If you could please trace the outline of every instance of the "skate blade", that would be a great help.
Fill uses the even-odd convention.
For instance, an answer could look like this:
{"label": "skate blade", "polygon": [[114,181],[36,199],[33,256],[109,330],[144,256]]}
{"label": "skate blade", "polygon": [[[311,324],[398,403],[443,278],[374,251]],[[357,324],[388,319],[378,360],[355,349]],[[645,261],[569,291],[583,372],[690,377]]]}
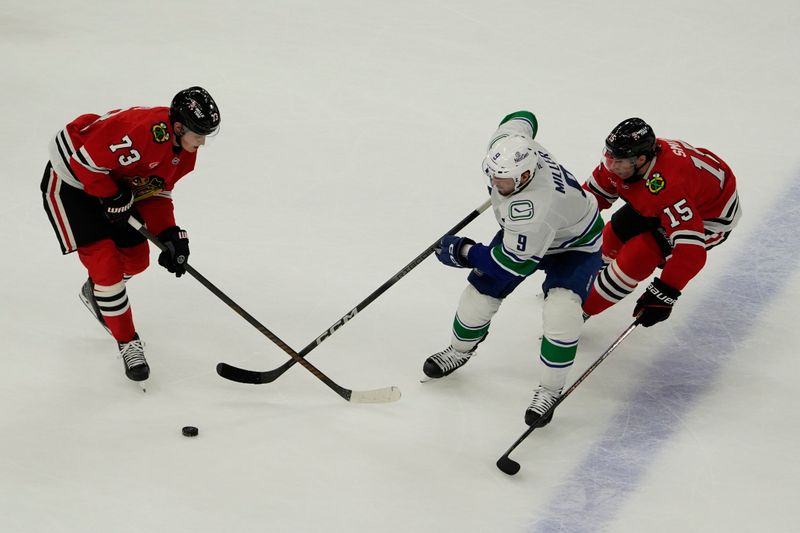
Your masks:
{"label": "skate blade", "polygon": [[106,324],[98,318],[90,302],[85,299],[82,294],[79,294],[79,300],[84,304],[87,309],[95,319],[97,323],[101,325],[110,336],[112,334],[110,330]]}

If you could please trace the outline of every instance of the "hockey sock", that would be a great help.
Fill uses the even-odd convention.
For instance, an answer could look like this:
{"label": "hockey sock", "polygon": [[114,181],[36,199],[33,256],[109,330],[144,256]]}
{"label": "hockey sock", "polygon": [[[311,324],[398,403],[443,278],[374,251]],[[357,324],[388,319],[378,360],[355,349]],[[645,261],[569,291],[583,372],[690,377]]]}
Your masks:
{"label": "hockey sock", "polygon": [[586,300],[583,305],[583,311],[588,315],[596,315],[615,304],[636,289],[639,280],[634,279],[622,272],[616,260],[599,273]]}
{"label": "hockey sock", "polygon": [[488,332],[490,321],[499,308],[503,300],[482,294],[473,285],[468,285],[462,293],[454,320],[451,339],[451,343],[454,349],[460,352],[471,352]]}
{"label": "hockey sock", "polygon": [[[89,276],[94,283],[94,295],[106,325],[116,340],[120,342],[128,342],[135,336],[135,329],[123,279],[125,264],[125,254],[109,239],[104,239],[78,248],[78,254],[81,261],[87,269]],[[133,250],[139,247],[133,247],[126,250]]]}
{"label": "hockey sock", "polygon": [[600,271],[583,306],[583,312],[589,315],[596,315],[620,301],[636,289],[638,283],[651,275],[657,266],[664,261],[660,248],[651,234],[647,233],[638,235],[626,243],[619,252],[615,260],[604,269]]}
{"label": "hockey sock", "polygon": [[567,374],[575,359],[579,339],[583,323],[580,297],[570,290],[563,288],[554,288],[549,291],[545,300],[543,311],[543,334],[540,347],[540,360],[545,365],[540,379],[540,384],[551,390],[560,390],[564,386]]}
{"label": "hockey sock", "polygon": [[545,367],[540,377],[540,385],[552,391],[562,390],[565,385],[567,376],[572,365],[563,368]]}
{"label": "hockey sock", "polygon": [[111,286],[106,286],[95,284],[94,289],[94,295],[101,313],[105,322],[115,339],[119,342],[128,342],[135,336],[135,328],[133,323],[132,314],[126,292],[124,280]]}

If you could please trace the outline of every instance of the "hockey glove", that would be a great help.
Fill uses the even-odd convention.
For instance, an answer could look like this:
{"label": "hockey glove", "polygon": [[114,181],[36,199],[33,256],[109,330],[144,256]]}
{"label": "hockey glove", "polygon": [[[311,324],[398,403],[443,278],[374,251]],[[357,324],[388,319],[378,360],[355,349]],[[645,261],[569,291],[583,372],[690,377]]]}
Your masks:
{"label": "hockey glove", "polygon": [[655,324],[665,320],[669,317],[674,304],[682,292],[666,284],[658,278],[654,278],[647,288],[643,295],[638,299],[632,315],[636,318],[638,323],[645,327],[649,327]]}
{"label": "hockey glove", "polygon": [[477,244],[473,240],[466,237],[447,235],[440,240],[435,250],[436,256],[439,261],[445,265],[457,268],[470,268],[471,266],[468,262],[465,255],[462,255],[462,248],[466,245],[472,245]]}
{"label": "hockey glove", "polygon": [[187,231],[181,229],[177,226],[172,226],[158,234],[159,241],[167,248],[160,253],[158,260],[159,264],[178,277],[182,276],[186,271],[186,265],[189,254],[189,243]]}
{"label": "hockey glove", "polygon": [[132,192],[125,187],[120,187],[118,193],[114,196],[99,199],[105,215],[110,222],[114,223],[125,220],[129,217],[133,204],[134,198]]}

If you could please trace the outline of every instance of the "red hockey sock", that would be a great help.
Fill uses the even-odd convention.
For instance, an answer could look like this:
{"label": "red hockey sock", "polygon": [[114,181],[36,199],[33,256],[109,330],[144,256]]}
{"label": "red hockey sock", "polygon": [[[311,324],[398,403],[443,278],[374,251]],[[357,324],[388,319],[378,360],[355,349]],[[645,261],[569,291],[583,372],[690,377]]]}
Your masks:
{"label": "red hockey sock", "polygon": [[658,265],[664,261],[660,248],[650,233],[646,233],[637,236],[625,243],[618,252],[616,259],[606,268],[599,273],[583,306],[584,313],[591,316],[599,313],[610,307],[635,290],[639,282],[650,276]]}
{"label": "red hockey sock", "polygon": [[123,280],[124,266],[123,257],[111,239],[105,239],[86,246],[78,247],[78,254],[81,261],[87,269],[89,276],[94,283],[94,294],[104,320],[117,342],[126,342],[131,340],[136,332]]}
{"label": "red hockey sock", "polygon": [[100,285],[96,283],[94,289],[94,294],[104,321],[114,337],[119,342],[128,342],[133,338],[136,332],[129,303],[126,292],[125,284],[121,279],[117,284],[110,286]]}

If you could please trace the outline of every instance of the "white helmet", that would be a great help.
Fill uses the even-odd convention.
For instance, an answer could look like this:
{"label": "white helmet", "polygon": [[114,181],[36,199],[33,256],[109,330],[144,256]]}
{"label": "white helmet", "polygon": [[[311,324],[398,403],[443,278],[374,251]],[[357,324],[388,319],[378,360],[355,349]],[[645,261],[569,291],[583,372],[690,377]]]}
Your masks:
{"label": "white helmet", "polygon": [[519,134],[502,138],[494,143],[490,148],[483,162],[483,170],[489,179],[493,177],[504,178],[513,178],[515,186],[514,193],[520,189],[522,176],[526,171],[530,171],[531,180],[535,173],[538,161],[538,156],[532,140]]}

